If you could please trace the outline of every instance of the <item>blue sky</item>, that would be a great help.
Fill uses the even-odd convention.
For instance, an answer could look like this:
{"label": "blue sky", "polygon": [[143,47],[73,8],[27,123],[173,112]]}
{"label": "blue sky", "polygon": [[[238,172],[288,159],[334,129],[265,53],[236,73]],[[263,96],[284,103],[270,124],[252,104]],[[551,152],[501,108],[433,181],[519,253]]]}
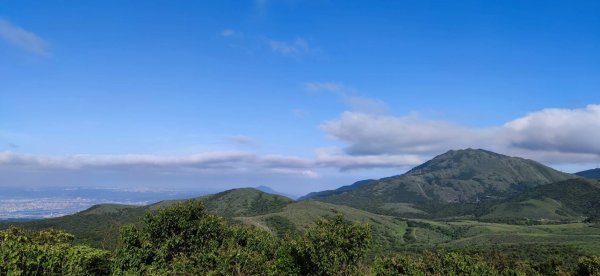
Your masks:
{"label": "blue sky", "polygon": [[481,147],[507,154],[528,157],[569,172],[600,164],[600,77],[600,4],[596,1],[462,1],[290,1],[261,0],[257,1],[60,1],[0,1],[0,173],[0,186],[65,185],[202,189],[206,188],[267,185],[285,191],[300,194],[312,190],[340,186],[360,179],[394,175],[451,148]]}

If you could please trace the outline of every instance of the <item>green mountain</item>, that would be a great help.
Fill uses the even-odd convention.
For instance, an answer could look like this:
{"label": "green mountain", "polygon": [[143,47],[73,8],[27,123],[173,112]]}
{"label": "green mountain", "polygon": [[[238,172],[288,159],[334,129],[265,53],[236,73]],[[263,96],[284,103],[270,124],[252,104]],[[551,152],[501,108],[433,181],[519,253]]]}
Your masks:
{"label": "green mountain", "polygon": [[253,188],[240,188],[198,198],[199,200],[203,201],[207,209],[212,212],[221,216],[226,217],[253,216],[266,214],[282,210],[284,207],[294,202],[293,200],[283,196],[266,193]]}
{"label": "green mountain", "polygon": [[[96,245],[105,248],[115,248],[119,227],[125,224],[134,223],[140,223],[145,214],[158,208],[173,204],[183,200],[170,200],[144,206],[137,206],[110,204],[95,205],[84,211],[71,215],[60,217],[12,224],[20,225],[26,228],[36,230],[48,228],[62,229],[73,234],[78,238],[78,242]],[[209,211],[221,216],[228,218],[240,216],[255,216],[279,211],[294,201],[286,197],[265,193],[253,188],[241,188],[226,191],[212,195],[202,196],[191,200],[202,200]],[[7,227],[8,223],[0,226]]]}
{"label": "green mountain", "polygon": [[575,175],[576,175],[587,178],[594,179],[600,179],[600,168],[595,168],[597,169],[592,169],[575,173]]}
{"label": "green mountain", "polygon": [[298,200],[315,199],[325,198],[326,197],[343,193],[364,186],[373,182],[377,180],[369,179],[368,180],[364,180],[358,181],[350,185],[343,186],[337,189],[333,190],[328,190],[317,192],[312,192],[306,195],[299,198]]}
{"label": "green mountain", "polygon": [[317,199],[330,203],[346,205],[373,212],[406,216],[421,216],[425,213],[435,212],[447,204],[469,204],[488,200],[509,198],[533,187],[569,179],[575,176],[558,171],[531,160],[515,157],[511,157],[479,149],[468,149],[464,150],[452,150],[436,157],[402,175],[381,179],[352,190]]}

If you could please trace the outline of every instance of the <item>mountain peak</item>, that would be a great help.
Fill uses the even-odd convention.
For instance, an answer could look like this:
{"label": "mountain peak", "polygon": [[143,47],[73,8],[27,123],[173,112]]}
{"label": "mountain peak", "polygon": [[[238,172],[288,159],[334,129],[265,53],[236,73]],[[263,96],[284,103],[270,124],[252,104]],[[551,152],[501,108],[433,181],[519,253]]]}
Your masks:
{"label": "mountain peak", "polygon": [[[410,170],[407,174],[416,174],[444,169],[476,166],[482,163],[488,163],[515,158],[482,149],[478,149],[466,148],[468,149],[451,150],[439,155],[428,161]],[[521,158],[517,158],[522,160]]]}
{"label": "mountain peak", "polygon": [[574,176],[553,169],[531,160],[504,155],[481,149],[470,149],[452,150],[437,156],[402,175],[382,179],[345,193],[333,195],[322,199],[329,202],[345,204],[352,206],[362,206],[368,201],[377,201],[384,208],[398,209],[401,205],[405,210],[407,206],[397,204],[449,203],[462,202],[475,202],[488,198],[499,198],[513,195],[529,188],[571,178]]}
{"label": "mountain peak", "polygon": [[510,158],[509,156],[503,155],[498,153],[483,149],[465,148],[467,149],[450,150],[440,155],[436,156],[433,160],[437,158],[464,156],[467,157],[488,156],[497,157],[502,158],[502,157],[506,158]]}

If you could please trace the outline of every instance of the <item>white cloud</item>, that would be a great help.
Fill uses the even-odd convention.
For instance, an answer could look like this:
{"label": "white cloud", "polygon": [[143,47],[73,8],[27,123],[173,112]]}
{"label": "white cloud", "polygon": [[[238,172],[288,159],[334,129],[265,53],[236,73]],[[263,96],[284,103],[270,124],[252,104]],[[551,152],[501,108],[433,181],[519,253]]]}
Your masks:
{"label": "white cloud", "polygon": [[223,151],[219,152],[207,152],[198,154],[184,155],[179,156],[171,155],[132,154],[116,155],[86,155],[82,154],[76,155],[55,156],[35,155],[6,152],[0,152],[0,166],[19,166],[49,168],[75,169],[88,168],[109,168],[113,169],[139,167],[185,168],[205,168],[231,166],[240,163],[252,162],[257,158],[254,154],[246,152],[232,151]]}
{"label": "white cloud", "polygon": [[442,121],[433,121],[425,120],[414,114],[400,117],[367,114],[359,112],[344,112],[340,118],[326,122],[321,127],[325,132],[333,137],[348,143],[349,147],[345,150],[350,154],[357,155],[398,154],[417,154],[438,152],[448,148],[458,148],[471,144],[474,136],[481,136],[483,133],[457,125]]}
{"label": "white cloud", "polygon": [[227,140],[234,142],[241,145],[251,146],[252,145],[256,145],[256,142],[252,137],[244,135],[234,135],[226,137]]}
{"label": "white cloud", "polygon": [[343,94],[342,97],[342,101],[353,110],[371,114],[384,114],[388,112],[388,106],[382,101],[377,99],[373,99],[359,96]]}
{"label": "white cloud", "polygon": [[158,167],[175,169],[182,168],[206,168],[219,167],[219,168],[240,166],[244,167],[277,168],[307,168],[311,167],[312,161],[292,156],[271,155],[259,156],[251,152],[239,151],[216,151],[214,152],[205,152],[196,154],[182,155],[125,154],[123,155],[70,155],[56,156],[36,155],[7,152],[0,152],[0,166],[26,166],[48,168],[79,169],[84,168],[109,168],[114,169],[136,167]]}
{"label": "white cloud", "polygon": [[361,155],[350,155],[335,148],[330,149],[319,149],[316,153],[316,163],[320,166],[337,168],[340,170],[344,171],[356,169],[381,168],[408,168],[419,164],[425,161],[421,156],[413,154],[397,154]]}
{"label": "white cloud", "polygon": [[[485,128],[472,128],[444,121],[436,121],[424,119],[415,114],[400,116],[375,115],[358,112],[344,112],[339,118],[325,122],[321,127],[327,134],[347,144],[343,151],[350,156],[391,156],[404,157],[412,154],[426,159],[450,149],[471,148],[483,148],[507,154],[525,157],[548,163],[555,164],[600,161],[600,105],[590,105],[584,108],[572,109],[544,109],[513,120],[501,126]],[[398,163],[388,162],[392,165]]]}
{"label": "white cloud", "polygon": [[253,174],[261,172],[266,173],[280,173],[288,175],[293,174],[298,176],[315,178],[319,175],[314,171],[314,161],[293,156],[273,155],[265,155],[261,156],[251,152],[239,151],[216,151],[185,155],[155,155],[149,154],[137,155],[133,154],[117,155],[70,155],[56,156],[36,155],[7,152],[0,152],[0,168],[18,168],[38,170],[58,170],[81,171],[99,170],[110,171],[126,171],[133,170],[150,173],[158,171],[172,173],[193,171],[197,173],[218,171],[222,173],[231,172],[246,172]]}
{"label": "white cloud", "polygon": [[338,83],[332,82],[308,82],[304,84],[305,89],[309,91],[318,92],[323,91],[332,92],[339,93],[337,92],[342,92],[347,89],[342,85]]}
{"label": "white cloud", "polygon": [[222,31],[221,34],[224,37],[231,37],[239,35],[240,33],[234,30],[230,29],[226,29]]}
{"label": "white cloud", "polygon": [[269,40],[268,43],[272,51],[284,55],[288,56],[299,57],[311,53],[313,50],[309,45],[307,41],[302,38],[298,38],[292,41],[287,41]]}
{"label": "white cloud", "polygon": [[314,167],[314,162],[308,159],[291,156],[279,155],[267,155],[262,157],[260,161],[263,166],[270,168],[299,168],[303,169],[310,168]]}
{"label": "white cloud", "polygon": [[35,34],[29,31],[23,29],[10,23],[9,21],[0,19],[0,38],[1,38],[10,44],[21,49],[37,55],[46,57],[50,55],[48,48],[47,43],[41,38]]}
{"label": "white cloud", "polygon": [[576,109],[546,109],[528,114],[527,116],[508,122],[505,126],[511,133],[511,142],[513,146],[536,151],[551,151],[578,154],[600,154],[600,105],[588,105],[587,107]]}
{"label": "white cloud", "polygon": [[339,83],[333,82],[308,82],[304,84],[304,88],[309,91],[316,92],[329,92],[334,94],[339,97],[340,101],[346,105],[350,110],[373,114],[383,114],[387,113],[389,109],[387,105],[381,100],[364,97],[355,95],[355,92],[351,89]]}

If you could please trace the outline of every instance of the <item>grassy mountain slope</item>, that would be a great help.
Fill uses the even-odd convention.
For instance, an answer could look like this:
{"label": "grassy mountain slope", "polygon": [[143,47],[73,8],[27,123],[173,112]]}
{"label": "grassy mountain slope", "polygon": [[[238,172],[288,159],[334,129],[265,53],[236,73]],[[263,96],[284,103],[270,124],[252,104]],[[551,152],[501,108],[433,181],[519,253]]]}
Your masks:
{"label": "grassy mountain slope", "polygon": [[314,223],[318,219],[324,216],[332,216],[337,214],[341,214],[348,220],[368,223],[372,226],[374,239],[374,243],[376,250],[389,250],[398,248],[406,243],[405,236],[407,226],[406,221],[393,217],[375,214],[350,207],[315,201],[301,201],[286,206],[281,211],[258,216],[235,218],[244,223],[255,225],[278,235],[284,235],[287,233],[293,233],[297,231],[301,231]]}
{"label": "grassy mountain slope", "polygon": [[575,173],[575,175],[576,175],[587,178],[594,179],[600,179],[600,168],[595,168],[597,169],[592,169]]}
{"label": "grassy mountain slope", "polygon": [[569,209],[592,218],[600,218],[600,182],[592,180],[578,179],[571,179],[565,181],[553,183],[548,185],[541,186],[526,192],[523,197],[537,198],[546,197],[554,199],[562,203]]}
{"label": "grassy mountain slope", "polygon": [[531,219],[560,220],[581,220],[586,218],[590,220],[596,220],[600,219],[600,182],[594,180],[580,179],[571,179],[546,185],[536,187],[529,190],[509,201],[492,207],[492,212],[484,217],[527,218],[529,214]]}
{"label": "grassy mountain slope", "polygon": [[533,187],[573,178],[575,176],[554,170],[534,161],[521,158],[507,156],[483,150],[466,149],[444,153],[400,176],[384,178],[353,190],[318,199],[327,202],[346,205],[374,212],[410,216],[415,216],[416,212],[403,208],[393,209],[388,206],[396,206],[400,203],[427,212],[431,212],[430,208],[426,208],[422,206],[437,206],[452,203],[472,203],[484,200],[506,198]]}
{"label": "grassy mountain slope", "polygon": [[502,203],[494,206],[491,208],[489,213],[479,218],[489,220],[506,220],[521,221],[525,220],[542,221],[580,221],[586,218],[573,211],[560,202],[550,198],[541,198],[539,199],[527,199],[520,201]]}

